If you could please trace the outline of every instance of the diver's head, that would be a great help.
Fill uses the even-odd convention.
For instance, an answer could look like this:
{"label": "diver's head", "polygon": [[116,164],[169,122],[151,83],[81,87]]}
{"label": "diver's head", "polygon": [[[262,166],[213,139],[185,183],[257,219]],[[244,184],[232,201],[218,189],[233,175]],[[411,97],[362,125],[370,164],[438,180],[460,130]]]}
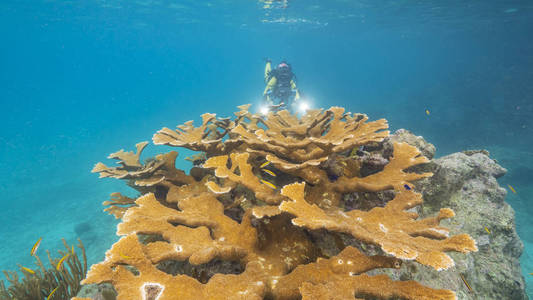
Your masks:
{"label": "diver's head", "polygon": [[287,62],[283,61],[277,66],[278,69],[289,68],[290,68],[289,64]]}

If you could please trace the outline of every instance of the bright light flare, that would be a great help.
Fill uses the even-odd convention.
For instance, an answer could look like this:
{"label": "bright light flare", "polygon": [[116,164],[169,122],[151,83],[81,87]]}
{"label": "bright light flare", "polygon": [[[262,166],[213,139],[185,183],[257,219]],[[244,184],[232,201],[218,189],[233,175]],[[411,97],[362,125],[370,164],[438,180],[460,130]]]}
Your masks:
{"label": "bright light flare", "polygon": [[308,110],[309,110],[310,107],[308,103],[304,101],[301,101],[298,106],[298,110],[300,113],[304,113]]}
{"label": "bright light flare", "polygon": [[269,108],[266,106],[261,106],[259,110],[261,114],[266,115],[269,113]]}

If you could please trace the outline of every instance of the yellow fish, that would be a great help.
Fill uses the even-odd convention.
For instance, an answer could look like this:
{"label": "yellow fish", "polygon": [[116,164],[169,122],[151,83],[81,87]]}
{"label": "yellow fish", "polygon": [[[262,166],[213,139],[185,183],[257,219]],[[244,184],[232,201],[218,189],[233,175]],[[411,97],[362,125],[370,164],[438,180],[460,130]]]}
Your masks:
{"label": "yellow fish", "polygon": [[74,254],[75,254],[74,247],[74,245],[72,245],[72,248],[71,253]]}
{"label": "yellow fish", "polygon": [[270,161],[268,161],[264,162],[264,163],[260,165],[260,168],[263,168],[270,164]]}
{"label": "yellow fish", "polygon": [[484,227],[485,231],[489,234],[491,234],[490,230],[486,227]]}
{"label": "yellow fish", "polygon": [[131,259],[133,257],[127,256],[125,255],[120,252],[119,251],[119,255],[123,258],[127,259]]}
{"label": "yellow fish", "polygon": [[25,271],[31,274],[35,274],[35,270],[34,272],[33,270],[22,266],[21,268]]}
{"label": "yellow fish", "polygon": [[42,240],[42,238],[41,236],[33,246],[31,250],[31,256],[34,256],[40,245]]}
{"label": "yellow fish", "polygon": [[270,170],[266,169],[262,169],[262,171],[270,175],[271,176],[276,177],[277,175],[273,172]]}
{"label": "yellow fish", "polygon": [[266,181],[262,179],[260,181],[264,184],[272,188],[273,189],[277,189],[277,187],[273,184],[270,182]]}
{"label": "yellow fish", "polygon": [[460,276],[462,279],[464,283],[467,287],[470,292],[473,292],[472,288],[470,286],[462,274],[460,274]]}
{"label": "yellow fish", "polygon": [[68,252],[66,255],[61,258],[56,267],[57,271],[59,271],[64,261],[70,254]]}
{"label": "yellow fish", "polygon": [[46,299],[47,300],[49,300],[51,297],[56,291],[58,287],[57,287],[53,289],[51,293],[50,293]]}
{"label": "yellow fish", "polygon": [[514,188],[510,185],[509,184],[507,185],[510,190],[515,194],[516,194],[516,192]]}
{"label": "yellow fish", "polygon": [[533,271],[532,273],[529,273],[529,275],[533,275]]}
{"label": "yellow fish", "polygon": [[430,115],[430,112],[427,108],[425,111],[426,115]]}

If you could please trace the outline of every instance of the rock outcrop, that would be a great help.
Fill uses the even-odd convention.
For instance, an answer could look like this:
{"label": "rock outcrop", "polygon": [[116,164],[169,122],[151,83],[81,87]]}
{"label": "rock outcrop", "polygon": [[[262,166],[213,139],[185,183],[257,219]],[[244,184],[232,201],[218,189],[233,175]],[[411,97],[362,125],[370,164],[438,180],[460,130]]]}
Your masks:
{"label": "rock outcrop", "polygon": [[[418,181],[415,189],[423,193],[424,203],[419,208],[421,216],[435,215],[441,207],[448,207],[456,212],[455,217],[441,223],[450,229],[450,234],[464,232],[473,236],[480,251],[467,255],[456,253],[450,253],[456,264],[454,268],[439,272],[411,263],[406,263],[408,268],[393,272],[402,279],[412,279],[427,285],[456,291],[458,299],[527,299],[524,279],[521,273],[519,259],[524,247],[516,232],[514,210],[505,202],[506,190],[498,185],[497,179],[505,174],[506,170],[489,157],[485,150],[455,153],[433,160],[423,167],[424,171],[432,172],[434,176]],[[427,142],[422,143],[418,140],[417,148],[430,149]],[[462,279],[461,274],[471,288],[471,292]],[[417,140],[405,137],[400,140]],[[405,130],[400,133],[405,136]]]}

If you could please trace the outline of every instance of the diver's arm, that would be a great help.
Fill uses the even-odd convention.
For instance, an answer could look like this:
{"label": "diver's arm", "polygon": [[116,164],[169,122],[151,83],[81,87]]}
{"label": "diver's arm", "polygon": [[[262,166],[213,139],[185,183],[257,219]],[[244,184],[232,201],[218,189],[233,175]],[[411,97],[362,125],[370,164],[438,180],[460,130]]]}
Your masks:
{"label": "diver's arm", "polygon": [[276,84],[277,83],[277,79],[274,77],[272,77],[268,82],[266,87],[265,88],[263,95],[265,96],[269,90],[273,89],[273,88]]}
{"label": "diver's arm", "polygon": [[264,79],[265,83],[266,83],[269,77],[269,73],[271,72],[271,61],[269,60],[267,60],[265,67],[264,75]]}
{"label": "diver's arm", "polygon": [[295,81],[291,79],[290,85],[291,83],[291,89],[294,90],[295,90],[295,95],[294,99],[295,101],[299,99],[300,98],[300,94],[298,89],[297,89]]}

